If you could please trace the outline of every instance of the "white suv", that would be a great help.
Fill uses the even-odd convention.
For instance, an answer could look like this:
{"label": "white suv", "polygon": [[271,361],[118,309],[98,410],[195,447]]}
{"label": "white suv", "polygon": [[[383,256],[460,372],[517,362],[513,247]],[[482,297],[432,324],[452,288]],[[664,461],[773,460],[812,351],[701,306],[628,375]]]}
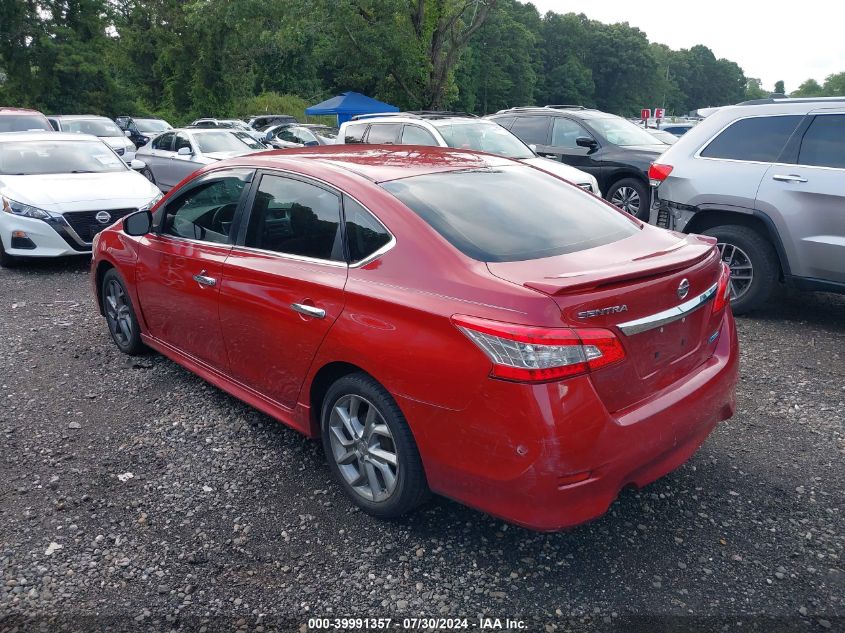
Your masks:
{"label": "white suv", "polygon": [[341,125],[336,143],[400,144],[447,147],[482,151],[524,162],[573,183],[598,196],[602,196],[596,178],[592,175],[557,161],[540,157],[529,147],[499,124],[464,113],[419,111],[393,114],[360,115]]}

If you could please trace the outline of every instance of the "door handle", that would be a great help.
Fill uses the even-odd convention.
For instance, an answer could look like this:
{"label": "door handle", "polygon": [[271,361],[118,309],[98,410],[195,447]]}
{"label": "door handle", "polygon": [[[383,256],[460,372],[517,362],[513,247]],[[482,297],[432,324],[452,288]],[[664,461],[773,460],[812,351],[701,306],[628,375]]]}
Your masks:
{"label": "door handle", "polygon": [[201,272],[193,276],[193,279],[199,284],[203,286],[212,287],[216,286],[217,281],[215,278],[209,277],[205,275],[206,270],[202,270]]}
{"label": "door handle", "polygon": [[290,307],[296,312],[308,316],[320,319],[326,318],[326,310],[313,306],[305,305],[306,304],[293,303]]}
{"label": "door handle", "polygon": [[783,182],[793,182],[806,183],[808,179],[798,175],[794,174],[786,175],[779,175],[777,174],[772,176],[773,180]]}

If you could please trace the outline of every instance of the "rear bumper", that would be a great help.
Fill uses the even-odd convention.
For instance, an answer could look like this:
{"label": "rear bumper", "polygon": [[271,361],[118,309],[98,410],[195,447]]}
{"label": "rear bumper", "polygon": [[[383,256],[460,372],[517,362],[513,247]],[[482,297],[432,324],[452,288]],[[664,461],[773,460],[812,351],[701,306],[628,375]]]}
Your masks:
{"label": "rear bumper", "polygon": [[[475,404],[462,411],[448,411],[413,401],[398,399],[416,434],[432,491],[533,530],[551,531],[568,528],[603,515],[625,485],[641,487],[673,471],[690,458],[719,422],[732,416],[736,407],[734,391],[738,372],[738,346],[733,318],[728,310],[713,355],[694,372],[634,406],[610,415],[603,406],[588,377],[580,377],[563,382],[531,387],[492,381],[497,384],[474,399]],[[574,479],[587,476],[585,480],[571,484]]]}

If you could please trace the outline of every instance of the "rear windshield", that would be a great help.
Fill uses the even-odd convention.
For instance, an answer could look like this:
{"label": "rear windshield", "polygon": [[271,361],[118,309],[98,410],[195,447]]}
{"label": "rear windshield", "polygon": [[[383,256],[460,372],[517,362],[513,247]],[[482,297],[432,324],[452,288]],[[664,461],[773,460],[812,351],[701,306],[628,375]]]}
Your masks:
{"label": "rear windshield", "polygon": [[12,115],[4,114],[0,116],[0,133],[7,132],[40,130],[53,131],[47,119],[40,115],[31,114],[16,114]]}
{"label": "rear windshield", "polygon": [[522,261],[576,252],[618,241],[634,234],[639,230],[636,224],[619,212],[574,186],[545,173],[526,166],[459,171],[416,176],[384,183],[383,187],[416,213],[462,253],[476,260],[490,262]]}

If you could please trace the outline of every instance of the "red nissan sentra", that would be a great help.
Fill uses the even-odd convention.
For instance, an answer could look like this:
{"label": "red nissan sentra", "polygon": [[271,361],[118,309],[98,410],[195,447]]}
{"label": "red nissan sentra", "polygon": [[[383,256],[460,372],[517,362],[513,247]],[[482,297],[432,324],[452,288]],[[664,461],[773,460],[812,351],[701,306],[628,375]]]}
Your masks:
{"label": "red nissan sentra", "polygon": [[370,514],[391,518],[415,508],[431,491],[532,529],[557,530],[601,516],[625,485],[642,486],[674,470],[692,455],[718,422],[732,416],[738,365],[737,337],[729,303],[729,274],[711,238],[673,233],[643,224],[577,187],[531,167],[487,154],[437,148],[378,146],[331,146],[256,154],[214,164],[183,181],[150,212],[137,212],[99,234],[95,242],[92,281],[115,344],[128,355],[150,346],[215,385],[310,437],[321,437],[330,468],[351,500]]}

